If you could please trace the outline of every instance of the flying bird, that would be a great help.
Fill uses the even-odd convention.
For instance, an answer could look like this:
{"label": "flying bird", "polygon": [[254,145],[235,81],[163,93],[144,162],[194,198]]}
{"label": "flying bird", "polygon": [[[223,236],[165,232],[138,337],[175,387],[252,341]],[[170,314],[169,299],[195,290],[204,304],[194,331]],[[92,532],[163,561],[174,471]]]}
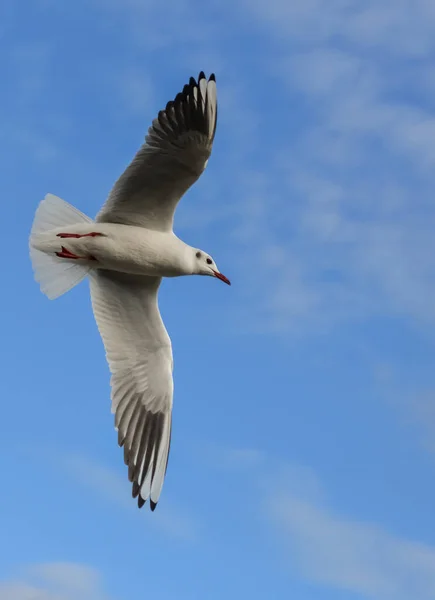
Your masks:
{"label": "flying bird", "polygon": [[127,168],[114,185],[105,203],[94,220],[56,196],[47,194],[37,208],[29,238],[30,254],[35,278],[44,294],[52,300],[60,296],[89,276],[93,311],[104,345],[111,374],[111,399],[119,445],[123,447],[133,497],[137,500],[140,509],[149,498],[151,510],[155,509],[160,496],[167,466],[171,439],[173,393],[173,362],[171,342],[158,309],[158,290],[163,277],[174,277],[186,275],[207,275],[229,284],[229,280],[220,272],[213,258],[203,250],[189,246],[173,233],[174,212],[180,199],[204,171],[211,153],[217,123],[217,93],[214,73],[208,79],[202,71],[196,81],[192,76],[180,93],[161,110],[148,130],[144,143]]}

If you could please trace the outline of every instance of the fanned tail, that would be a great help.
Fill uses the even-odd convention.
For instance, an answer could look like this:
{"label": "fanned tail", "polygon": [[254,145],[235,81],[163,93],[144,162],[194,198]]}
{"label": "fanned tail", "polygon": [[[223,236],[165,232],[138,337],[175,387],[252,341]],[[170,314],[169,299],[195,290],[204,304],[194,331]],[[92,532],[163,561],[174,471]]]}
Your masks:
{"label": "fanned tail", "polygon": [[71,289],[87,276],[90,270],[90,266],[68,261],[37,249],[34,245],[40,235],[59,227],[80,223],[90,223],[94,221],[71,205],[58,197],[48,193],[38,206],[36,211],[29,239],[29,250],[35,279],[40,285],[41,291],[50,299],[56,299]]}

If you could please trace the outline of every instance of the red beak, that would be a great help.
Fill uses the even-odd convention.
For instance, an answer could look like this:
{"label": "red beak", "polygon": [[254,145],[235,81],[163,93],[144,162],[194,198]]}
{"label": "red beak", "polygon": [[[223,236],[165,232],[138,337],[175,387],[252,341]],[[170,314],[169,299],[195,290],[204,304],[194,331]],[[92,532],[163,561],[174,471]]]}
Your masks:
{"label": "red beak", "polygon": [[215,277],[219,279],[228,285],[231,285],[231,283],[227,277],[226,277],[222,274],[216,271],[213,271],[215,275]]}

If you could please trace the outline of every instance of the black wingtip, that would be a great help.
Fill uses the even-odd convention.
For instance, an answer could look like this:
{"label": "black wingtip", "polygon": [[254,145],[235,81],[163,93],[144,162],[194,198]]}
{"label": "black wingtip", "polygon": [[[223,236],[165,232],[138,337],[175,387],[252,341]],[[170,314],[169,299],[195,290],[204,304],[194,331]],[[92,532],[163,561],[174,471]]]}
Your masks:
{"label": "black wingtip", "polygon": [[154,511],[157,505],[157,503],[153,502],[150,498],[150,505],[151,511]]}
{"label": "black wingtip", "polygon": [[140,487],[136,481],[133,482],[132,491],[132,497],[135,498],[139,495]]}
{"label": "black wingtip", "polygon": [[[191,92],[192,88],[197,88],[202,80],[207,78],[203,70],[199,74],[197,81],[194,77],[190,77],[189,83],[184,85],[183,91],[179,93],[175,99],[175,103],[179,99],[185,99]],[[209,78],[208,81],[216,82],[216,78],[214,73],[212,73]]]}
{"label": "black wingtip", "polygon": [[[198,80],[198,84],[203,79],[207,79],[207,78],[204,71],[202,71],[199,73]],[[216,82],[216,78],[214,73],[211,73],[209,79],[208,77],[208,81],[212,81]]]}
{"label": "black wingtip", "polygon": [[138,508],[141,509],[144,505],[146,501],[140,496],[138,498]]}

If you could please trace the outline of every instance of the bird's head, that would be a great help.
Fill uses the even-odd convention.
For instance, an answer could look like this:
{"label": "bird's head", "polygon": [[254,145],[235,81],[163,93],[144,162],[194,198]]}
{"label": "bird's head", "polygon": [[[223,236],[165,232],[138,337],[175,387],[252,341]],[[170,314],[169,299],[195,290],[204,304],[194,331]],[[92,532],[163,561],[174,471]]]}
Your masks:
{"label": "bird's head", "polygon": [[215,277],[219,279],[230,286],[231,284],[227,277],[220,273],[215,262],[212,257],[208,254],[200,250],[194,249],[194,274],[204,275],[209,276]]}

